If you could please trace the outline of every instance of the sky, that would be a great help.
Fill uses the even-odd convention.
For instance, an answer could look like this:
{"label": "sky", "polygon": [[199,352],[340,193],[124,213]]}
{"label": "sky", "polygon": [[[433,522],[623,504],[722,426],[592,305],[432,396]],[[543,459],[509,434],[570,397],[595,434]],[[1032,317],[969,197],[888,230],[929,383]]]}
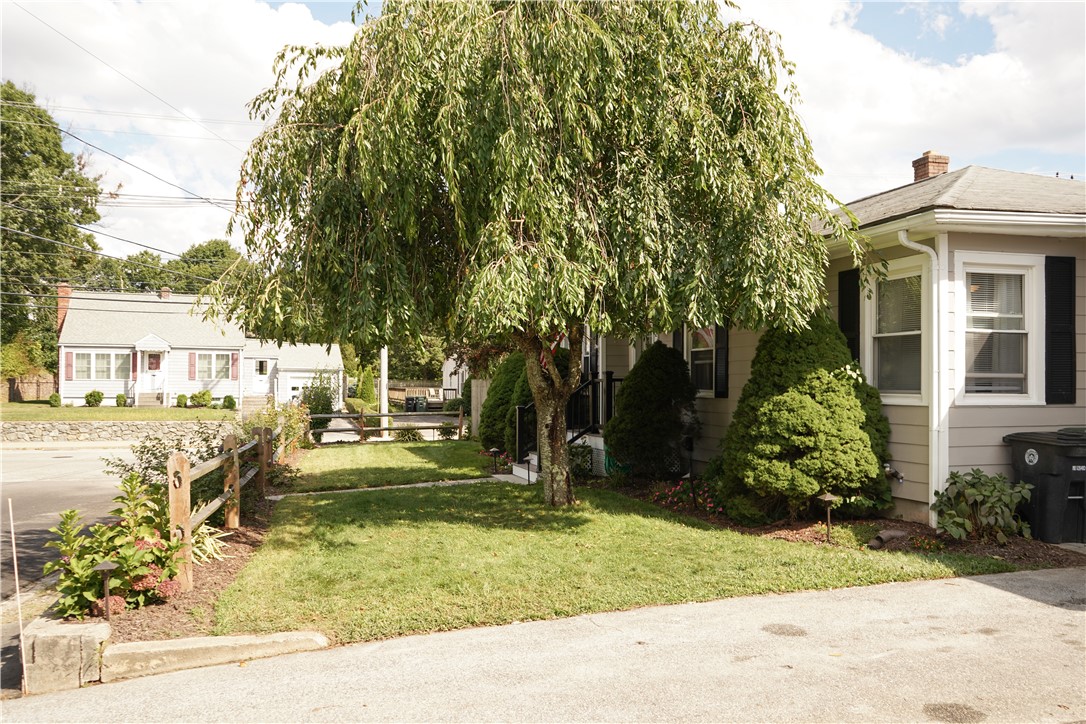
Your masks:
{"label": "sky", "polygon": [[[273,82],[272,62],[285,44],[345,45],[354,33],[349,2],[269,2],[247,0],[1,0],[2,77],[30,90],[69,134],[64,146],[73,153],[86,152],[104,187],[121,194],[100,206],[99,243],[107,253],[125,256],[141,250],[132,241],[176,253],[210,238],[224,238],[243,154],[262,125],[249,119],[245,104]],[[820,182],[841,201],[849,201],[912,182],[911,161],[928,149],[949,156],[951,170],[973,164],[1046,175],[1086,177],[1086,2],[849,2],[845,0],[739,0],[740,10],[721,9],[726,18],[753,21],[778,33],[786,55],[794,62],[801,103],[798,107],[824,174]]]}

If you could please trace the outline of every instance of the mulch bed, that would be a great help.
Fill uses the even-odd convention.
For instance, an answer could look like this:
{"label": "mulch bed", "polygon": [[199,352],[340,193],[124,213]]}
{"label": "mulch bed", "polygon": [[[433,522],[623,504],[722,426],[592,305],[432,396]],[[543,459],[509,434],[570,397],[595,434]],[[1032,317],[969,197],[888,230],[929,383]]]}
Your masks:
{"label": "mulch bed", "polygon": [[[229,558],[196,566],[194,570],[194,589],[165,603],[127,611],[112,618],[112,643],[146,641],[210,635],[214,624],[214,607],[220,593],[230,585],[264,540],[272,504],[267,502],[259,512],[227,539]],[[1005,545],[979,541],[957,541],[938,533],[927,525],[900,520],[873,519],[864,521],[876,525],[879,530],[900,530],[907,535],[889,541],[883,549],[922,552],[916,547],[935,540],[944,552],[988,556],[1006,561],[1022,568],[1053,568],[1086,566],[1086,556],[1054,545],[1031,539],[1013,538]],[[736,525],[724,518],[701,511],[681,510],[683,514],[698,518],[716,526],[763,537],[825,545],[825,529],[820,521],[802,521],[749,528]],[[619,492],[648,501],[652,497],[642,489],[628,489]]]}

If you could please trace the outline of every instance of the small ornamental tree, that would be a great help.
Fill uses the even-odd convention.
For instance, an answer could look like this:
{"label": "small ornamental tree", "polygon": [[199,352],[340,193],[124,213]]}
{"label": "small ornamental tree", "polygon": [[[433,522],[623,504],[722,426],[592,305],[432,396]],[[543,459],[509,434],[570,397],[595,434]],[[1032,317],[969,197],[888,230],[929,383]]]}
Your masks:
{"label": "small ornamental tree", "polygon": [[615,415],[604,428],[604,437],[613,457],[621,464],[629,466],[632,476],[645,480],[660,479],[676,472],[676,463],[681,462],[680,441],[683,434],[696,434],[697,416],[694,404],[696,389],[690,379],[688,365],[680,352],[657,341],[644,352],[624,379],[615,396]]}
{"label": "small ornamental tree", "polygon": [[507,356],[498,367],[494,375],[480,414],[479,429],[479,438],[484,449],[489,450],[493,448],[504,449],[506,418],[517,384],[525,367],[524,355],[514,353]]}
{"label": "small ornamental tree", "polygon": [[[572,505],[565,407],[579,382],[584,329],[630,338],[729,319],[738,327],[800,326],[821,303],[828,254],[823,233],[841,240],[859,261],[864,249],[851,216],[829,212],[839,204],[816,180],[821,171],[794,105],[793,71],[774,34],[750,22],[725,22],[718,2],[510,2],[386,0],[378,16],[361,23],[348,48],[289,48],[276,60],[276,83],[250,103],[252,116],[267,123],[243,162],[237,218],[252,266],[250,275],[211,287],[217,310],[276,340],[335,339],[372,349],[435,329],[450,340],[511,343],[523,354],[536,407],[542,493],[549,505]],[[551,363],[551,343],[562,335],[570,346],[570,366],[563,377]]]}
{"label": "small ornamental tree", "polygon": [[[330,414],[334,412],[339,398],[339,387],[338,376],[328,371],[319,371],[301,390],[300,399],[310,414]],[[330,420],[326,418],[311,420],[310,425],[315,441],[319,443],[322,439],[322,431],[329,427]]]}
{"label": "small ornamental tree", "polygon": [[828,315],[821,311],[810,320],[808,329],[796,331],[770,329],[761,336],[750,374],[723,442],[722,458],[709,467],[720,474],[717,483],[726,506],[749,512],[753,505],[772,518],[786,511],[793,518],[808,508],[812,497],[828,491],[843,498],[851,513],[885,508],[890,502],[889,484],[879,466],[885,459],[889,429],[875,390],[865,382],[850,357],[843,334]]}

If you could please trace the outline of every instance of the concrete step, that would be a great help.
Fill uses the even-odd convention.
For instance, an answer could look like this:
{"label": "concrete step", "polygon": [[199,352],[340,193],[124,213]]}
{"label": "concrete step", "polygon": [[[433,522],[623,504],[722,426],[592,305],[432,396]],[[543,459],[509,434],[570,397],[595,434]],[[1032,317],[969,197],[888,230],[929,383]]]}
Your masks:
{"label": "concrete step", "polygon": [[533,463],[515,463],[512,467],[512,474],[518,478],[529,482],[533,482],[537,479],[539,468],[537,464]]}
{"label": "concrete step", "polygon": [[163,400],[162,393],[140,393],[136,399],[136,407],[160,406],[159,407],[163,405]]}

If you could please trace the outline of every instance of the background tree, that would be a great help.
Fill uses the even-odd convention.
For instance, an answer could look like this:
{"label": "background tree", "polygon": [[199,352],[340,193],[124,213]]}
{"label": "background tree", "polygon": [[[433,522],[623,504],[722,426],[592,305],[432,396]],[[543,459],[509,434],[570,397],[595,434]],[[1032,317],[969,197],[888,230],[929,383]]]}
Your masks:
{"label": "background tree", "polygon": [[[540,478],[547,503],[572,503],[564,407],[580,378],[583,325],[603,334],[637,336],[728,319],[741,327],[800,326],[822,302],[827,249],[814,224],[847,240],[857,258],[862,248],[848,221],[827,211],[838,203],[814,180],[820,172],[792,100],[791,69],[772,34],[753,24],[722,23],[717,2],[434,2],[388,0],[380,16],[361,25],[349,48],[290,49],[277,58],[277,83],[250,104],[255,118],[273,121],[249,149],[238,194],[246,203],[239,222],[252,260],[268,281],[257,290],[221,290],[220,312],[257,321],[283,340],[311,333],[378,346],[436,323],[451,339],[510,339],[523,352],[539,421]],[[551,343],[561,334],[569,341],[571,364],[563,377],[552,362]]]}
{"label": "background tree", "polygon": [[174,291],[181,293],[197,293],[209,283],[205,279],[217,280],[228,271],[241,275],[246,274],[247,268],[241,254],[226,241],[221,239],[214,239],[191,246],[177,258],[167,261],[163,266],[170,272],[181,272],[170,275],[167,284]]}
{"label": "background tree", "polygon": [[52,298],[21,295],[55,295],[57,281],[79,276],[94,265],[95,256],[80,250],[98,250],[91,234],[74,227],[98,221],[99,177],[87,174],[86,159],[63,150],[61,131],[51,115],[37,104],[34,95],[6,80],[0,87],[0,226],[0,263],[3,313],[0,317],[0,344],[28,344],[39,348],[48,368],[56,372],[56,301]]}
{"label": "background tree", "polygon": [[388,374],[390,379],[401,380],[422,380],[433,381],[442,379],[442,366],[445,359],[443,339],[427,333],[417,337],[405,336],[389,345]]}

